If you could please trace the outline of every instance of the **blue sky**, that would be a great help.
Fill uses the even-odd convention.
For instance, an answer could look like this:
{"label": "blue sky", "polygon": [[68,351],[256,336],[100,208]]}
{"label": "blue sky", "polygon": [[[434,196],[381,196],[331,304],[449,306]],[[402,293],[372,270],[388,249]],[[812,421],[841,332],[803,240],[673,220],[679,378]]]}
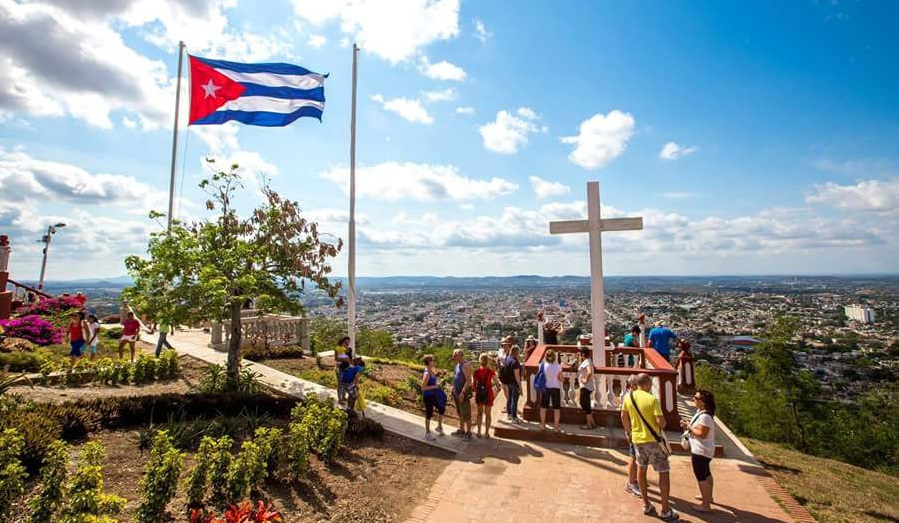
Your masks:
{"label": "blue sky", "polygon": [[[899,248],[899,3],[844,0],[796,2],[520,2],[511,10],[507,2],[439,0],[271,1],[131,0],[86,3],[75,0],[0,1],[0,73],[0,231],[13,237],[12,277],[35,278],[39,269],[41,231],[58,220],[69,224],[54,238],[48,277],[55,279],[119,275],[125,255],[142,252],[154,223],[145,218],[149,209],[166,210],[178,39],[195,55],[239,61],[287,61],[330,75],[323,123],[308,118],[278,129],[232,125],[182,128],[178,164],[178,215],[187,220],[204,216],[197,184],[204,175],[203,157],[240,163],[248,184],[241,203],[247,209],[255,203],[255,175],[266,172],[275,188],[297,201],[328,232],[345,237],[348,201],[345,189],[349,143],[351,41],[359,42],[358,153],[359,275],[588,274],[586,237],[548,235],[548,221],[585,217],[585,181],[600,181],[605,216],[644,216],[645,230],[604,236],[606,274],[739,274],[896,273]],[[335,261],[335,273],[345,273],[345,258]]]}

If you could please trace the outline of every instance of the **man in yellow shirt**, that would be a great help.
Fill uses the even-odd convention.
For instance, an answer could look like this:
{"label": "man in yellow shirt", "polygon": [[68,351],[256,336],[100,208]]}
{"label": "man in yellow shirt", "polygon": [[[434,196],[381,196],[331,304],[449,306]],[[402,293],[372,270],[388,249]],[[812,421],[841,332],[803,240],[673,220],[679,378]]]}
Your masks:
{"label": "man in yellow shirt", "polygon": [[636,376],[637,389],[624,397],[621,419],[627,439],[634,444],[638,471],[638,481],[644,504],[644,514],[652,516],[657,515],[655,507],[651,504],[648,494],[647,471],[650,463],[659,475],[659,487],[661,499],[661,513],[659,517],[667,522],[677,520],[679,516],[670,506],[669,500],[670,488],[670,466],[667,453],[663,449],[656,436],[664,438],[665,419],[658,399],[651,394],[652,378],[644,372]]}

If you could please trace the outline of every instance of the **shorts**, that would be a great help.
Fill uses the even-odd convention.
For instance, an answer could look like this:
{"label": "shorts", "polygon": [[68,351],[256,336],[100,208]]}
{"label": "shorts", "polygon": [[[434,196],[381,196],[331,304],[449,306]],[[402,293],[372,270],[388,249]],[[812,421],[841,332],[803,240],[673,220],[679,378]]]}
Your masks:
{"label": "shorts", "polygon": [[82,354],[82,349],[85,344],[85,340],[73,340],[70,342],[71,348],[70,356],[75,357],[80,357]]}
{"label": "shorts", "polygon": [[634,444],[632,442],[628,442],[628,455],[631,457],[635,458],[636,456],[636,452]]}
{"label": "shorts", "polygon": [[[541,396],[541,408],[551,408],[555,410],[561,409],[561,389],[555,388],[547,388],[545,392]],[[553,407],[549,407],[551,403]]]}
{"label": "shorts", "polygon": [[93,355],[94,355],[97,353],[98,343],[96,342],[89,345],[89,353]]}
{"label": "shorts", "polygon": [[470,423],[471,421],[471,392],[466,390],[466,393],[461,397],[454,396],[455,405],[460,421]]}
{"label": "shorts", "polygon": [[591,391],[585,387],[581,387],[579,394],[579,404],[583,412],[588,415],[593,413],[591,397],[594,391]]}
{"label": "shorts", "polygon": [[651,464],[653,469],[660,473],[666,473],[670,471],[670,464],[667,456],[659,443],[653,442],[652,443],[636,444],[635,447],[636,462],[639,467],[646,468]]}
{"label": "shorts", "polygon": [[426,419],[432,419],[435,408],[441,416],[445,414],[445,404],[443,407],[439,406],[437,401],[437,397],[429,395],[424,397],[424,403],[425,407]]}
{"label": "shorts", "polygon": [[137,336],[136,334],[134,335],[124,335],[121,337],[121,341],[132,342],[138,341],[137,340]]}
{"label": "shorts", "polygon": [[705,481],[711,477],[710,464],[713,459],[697,454],[691,454],[692,468],[697,481]]}

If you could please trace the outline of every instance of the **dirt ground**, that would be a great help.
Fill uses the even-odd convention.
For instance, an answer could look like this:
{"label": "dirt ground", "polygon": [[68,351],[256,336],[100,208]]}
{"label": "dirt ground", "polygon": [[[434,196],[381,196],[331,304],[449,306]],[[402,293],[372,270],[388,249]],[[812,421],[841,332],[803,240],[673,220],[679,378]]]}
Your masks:
{"label": "dirt ground", "polygon": [[[310,457],[310,471],[306,479],[293,487],[270,481],[262,497],[271,501],[287,522],[391,523],[404,521],[415,507],[425,499],[432,483],[452,459],[452,455],[442,450],[388,434],[380,440],[349,441],[333,465],[326,467],[314,457]],[[139,452],[137,444],[137,430],[99,432],[92,438],[103,442],[107,455],[104,470],[105,490],[128,499],[125,512],[116,519],[128,522],[138,506],[140,493],[139,485],[149,454]],[[179,488],[178,496],[168,506],[171,522],[189,522],[183,486]],[[11,513],[16,515],[10,521],[14,523],[24,522],[29,511],[19,501]],[[185,456],[181,486],[193,464],[193,454]],[[35,487],[33,483],[30,490],[34,493]]]}
{"label": "dirt ground", "polygon": [[[369,381],[377,385],[389,386],[398,393],[400,401],[389,406],[397,408],[416,415],[424,416],[423,408],[418,404],[418,396],[406,387],[406,382],[411,377],[419,380],[422,376],[418,371],[402,365],[375,363],[371,362],[366,364],[367,372],[363,381]],[[317,369],[321,369],[333,372],[334,367],[333,358],[321,358],[321,368],[317,365],[315,357],[305,357],[303,358],[289,358],[264,360],[259,363],[296,376],[305,371]],[[448,401],[445,417],[450,420],[458,420],[458,416],[452,401]],[[367,386],[363,383],[363,387]]]}
{"label": "dirt ground", "polygon": [[40,402],[62,402],[81,399],[91,399],[103,397],[150,395],[169,393],[186,393],[196,386],[209,364],[188,356],[183,355],[179,357],[180,376],[172,380],[159,381],[140,385],[118,385],[114,386],[95,384],[87,384],[70,387],[46,386],[36,385],[32,388],[27,385],[19,385],[6,392],[17,395],[25,399]]}

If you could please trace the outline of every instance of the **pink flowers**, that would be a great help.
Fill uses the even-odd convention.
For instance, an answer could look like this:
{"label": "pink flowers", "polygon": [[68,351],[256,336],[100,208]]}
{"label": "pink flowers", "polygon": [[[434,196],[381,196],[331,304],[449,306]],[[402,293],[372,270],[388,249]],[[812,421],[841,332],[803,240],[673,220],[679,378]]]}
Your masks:
{"label": "pink flowers", "polygon": [[3,327],[4,335],[11,338],[21,338],[43,346],[62,343],[64,336],[64,330],[56,327],[50,322],[35,314],[29,314],[14,319],[6,320],[0,320],[0,326]]}
{"label": "pink flowers", "polygon": [[81,305],[77,299],[71,295],[67,297],[49,298],[42,299],[38,302],[21,308],[16,311],[19,316],[34,315],[42,315],[46,316],[53,315],[60,312],[65,312],[74,309],[80,309]]}

